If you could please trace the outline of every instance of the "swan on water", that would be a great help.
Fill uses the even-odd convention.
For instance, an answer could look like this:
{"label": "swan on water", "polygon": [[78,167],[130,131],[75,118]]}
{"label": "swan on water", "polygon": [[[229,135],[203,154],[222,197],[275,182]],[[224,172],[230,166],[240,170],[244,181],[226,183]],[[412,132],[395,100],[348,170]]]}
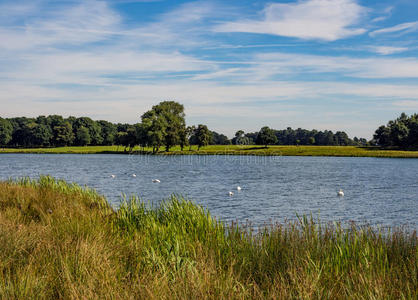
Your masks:
{"label": "swan on water", "polygon": [[239,186],[238,185],[236,189],[239,191],[241,191],[243,189]]}
{"label": "swan on water", "polygon": [[229,193],[229,196],[233,196],[234,194],[231,190]]}
{"label": "swan on water", "polygon": [[158,179],[153,179],[152,182],[155,183],[160,183],[160,180]]}
{"label": "swan on water", "polygon": [[344,193],[342,189],[341,188],[337,194],[339,197],[343,197],[344,195]]}
{"label": "swan on water", "polygon": [[117,176],[113,174],[112,173],[111,178],[115,178]]}
{"label": "swan on water", "polygon": [[136,174],[132,174],[132,177],[137,177],[137,175]]}

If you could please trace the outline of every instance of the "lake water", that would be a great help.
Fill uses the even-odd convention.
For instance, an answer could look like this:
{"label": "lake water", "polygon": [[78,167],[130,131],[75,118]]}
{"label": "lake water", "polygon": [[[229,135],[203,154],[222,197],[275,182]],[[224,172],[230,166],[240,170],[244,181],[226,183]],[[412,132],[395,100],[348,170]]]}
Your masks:
{"label": "lake water", "polygon": [[[26,176],[36,178],[41,174],[47,174],[62,179],[91,187],[104,194],[115,207],[119,205],[122,193],[139,195],[143,200],[157,202],[175,193],[180,194],[208,208],[212,214],[226,221],[250,222],[255,225],[292,219],[296,219],[296,214],[312,214],[324,221],[354,221],[389,226],[406,224],[416,229],[418,217],[418,159],[366,158],[336,157],[278,157],[234,156],[153,156],[100,154],[94,155],[0,154],[0,180]],[[344,190],[345,196],[341,198],[337,197],[337,192],[340,188]],[[161,183],[153,183],[151,179],[159,179]],[[242,187],[242,191],[237,191],[236,186]],[[229,196],[230,191],[234,192],[234,196]]]}

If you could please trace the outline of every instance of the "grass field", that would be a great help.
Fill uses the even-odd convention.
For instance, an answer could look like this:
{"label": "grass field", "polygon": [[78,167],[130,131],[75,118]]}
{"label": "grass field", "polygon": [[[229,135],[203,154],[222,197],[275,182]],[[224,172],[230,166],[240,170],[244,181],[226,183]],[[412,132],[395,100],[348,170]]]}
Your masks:
{"label": "grass field", "polygon": [[[157,154],[170,155],[184,155],[188,154],[193,155],[265,155],[302,156],[338,156],[361,157],[383,157],[418,158],[418,151],[383,150],[378,147],[333,146],[270,146],[267,148],[260,146],[242,146],[230,145],[226,146],[221,145],[207,146],[202,148],[198,151],[196,146],[193,146],[191,151],[188,147],[181,151],[179,147],[173,147],[169,153],[162,150]],[[0,149],[0,153],[43,153],[66,154],[89,154],[98,153],[127,154],[123,146],[86,146],[84,147],[69,147],[47,148],[32,148],[28,149],[10,148]],[[152,148],[146,148],[141,153],[152,153]],[[139,153],[139,147],[135,147],[132,153]]]}
{"label": "grass field", "polygon": [[155,207],[146,206],[136,198],[131,198],[116,211],[109,207],[105,199],[93,191],[42,176],[38,181],[0,182],[0,299],[417,299],[418,249],[416,232],[399,229],[385,231],[366,226],[343,229],[338,225],[319,225],[313,219],[301,218],[299,222],[273,226],[260,230],[257,235],[236,225],[228,226],[216,220],[204,209],[188,201],[174,197]]}

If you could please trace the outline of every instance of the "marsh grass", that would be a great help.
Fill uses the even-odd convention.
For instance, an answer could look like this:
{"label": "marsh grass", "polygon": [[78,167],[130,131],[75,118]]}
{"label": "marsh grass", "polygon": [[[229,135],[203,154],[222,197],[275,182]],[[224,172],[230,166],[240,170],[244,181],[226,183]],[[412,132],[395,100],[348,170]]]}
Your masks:
{"label": "marsh grass", "polygon": [[[337,146],[269,146],[269,147],[250,145],[245,146],[231,145],[212,145],[203,147],[199,151],[195,145],[190,151],[188,146],[182,152],[179,146],[172,147],[168,153],[162,150],[156,154],[163,155],[246,155],[269,156],[331,156],[354,157],[388,157],[411,158],[418,158],[418,151],[406,151],[389,149],[385,149],[378,147]],[[152,154],[152,148],[139,148],[138,146],[132,149],[132,152],[126,151],[124,147],[120,146],[85,146],[83,147],[68,147],[46,148],[8,148],[0,149],[0,153],[25,153],[58,154]]]}
{"label": "marsh grass", "polygon": [[400,228],[387,230],[366,226],[342,227],[339,223],[324,225],[309,217],[300,217],[299,221],[266,227],[255,233],[236,224],[227,225],[217,220],[201,207],[176,195],[157,206],[147,205],[134,196],[128,199],[116,210],[112,209],[103,197],[94,191],[48,177],[42,177],[38,180],[25,179],[0,183],[0,298],[5,299],[70,299],[248,299],[253,298],[278,299],[417,299],[417,232]]}

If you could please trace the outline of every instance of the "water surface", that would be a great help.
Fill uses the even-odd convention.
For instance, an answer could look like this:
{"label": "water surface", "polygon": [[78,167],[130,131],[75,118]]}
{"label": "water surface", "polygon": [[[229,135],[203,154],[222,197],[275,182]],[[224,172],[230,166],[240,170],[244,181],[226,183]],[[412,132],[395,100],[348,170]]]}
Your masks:
{"label": "water surface", "polygon": [[[26,176],[36,178],[41,174],[47,174],[65,180],[92,187],[104,194],[115,207],[119,205],[122,193],[139,195],[143,200],[156,202],[168,197],[173,193],[178,193],[208,208],[212,214],[227,221],[236,220],[243,222],[248,221],[256,225],[296,218],[296,214],[312,214],[324,221],[353,221],[392,226],[406,224],[416,228],[418,216],[418,159],[374,158],[328,157],[267,157],[245,156],[151,156],[96,154],[83,155],[71,154],[0,154],[0,180]],[[345,196],[341,198],[337,197],[337,192],[340,188],[344,190]],[[153,183],[151,179],[159,179],[161,183]],[[237,186],[243,187],[241,191],[236,190]],[[229,196],[229,191],[235,192],[233,196]]]}

